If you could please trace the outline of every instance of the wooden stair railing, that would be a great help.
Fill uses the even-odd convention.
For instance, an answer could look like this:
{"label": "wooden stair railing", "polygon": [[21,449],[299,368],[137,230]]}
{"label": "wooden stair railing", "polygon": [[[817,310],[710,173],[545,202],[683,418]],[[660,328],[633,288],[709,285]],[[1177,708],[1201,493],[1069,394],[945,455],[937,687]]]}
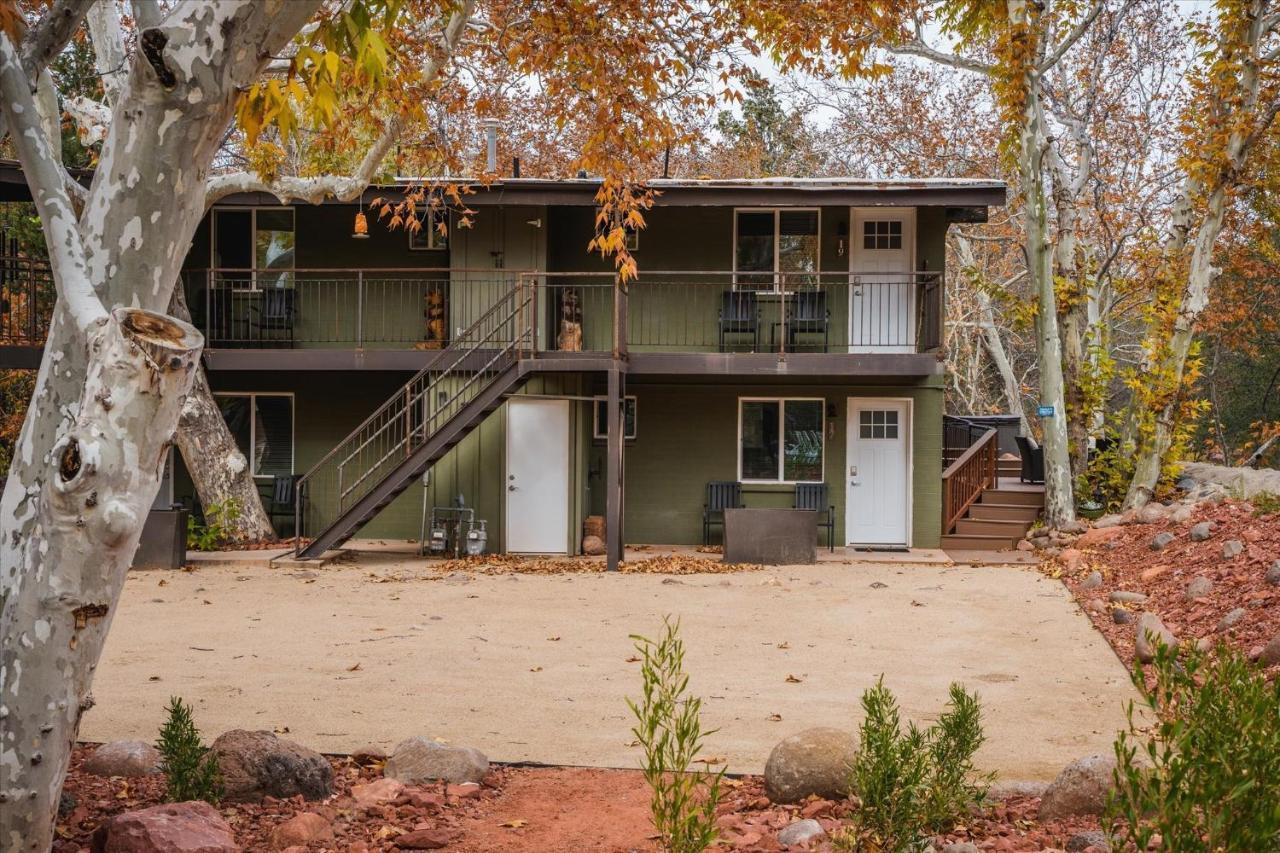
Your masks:
{"label": "wooden stair railing", "polygon": [[945,536],[953,531],[958,520],[963,517],[971,505],[981,497],[984,489],[998,486],[998,430],[990,429],[985,432],[953,462],[942,473],[942,532]]}

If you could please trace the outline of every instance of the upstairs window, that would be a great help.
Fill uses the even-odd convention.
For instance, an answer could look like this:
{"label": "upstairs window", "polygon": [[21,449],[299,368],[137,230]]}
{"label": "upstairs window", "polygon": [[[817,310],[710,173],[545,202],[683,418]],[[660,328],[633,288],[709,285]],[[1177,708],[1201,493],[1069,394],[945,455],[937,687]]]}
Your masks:
{"label": "upstairs window", "polygon": [[739,287],[751,289],[776,289],[784,278],[789,286],[810,281],[819,269],[819,209],[741,209],[735,211],[735,281]]}

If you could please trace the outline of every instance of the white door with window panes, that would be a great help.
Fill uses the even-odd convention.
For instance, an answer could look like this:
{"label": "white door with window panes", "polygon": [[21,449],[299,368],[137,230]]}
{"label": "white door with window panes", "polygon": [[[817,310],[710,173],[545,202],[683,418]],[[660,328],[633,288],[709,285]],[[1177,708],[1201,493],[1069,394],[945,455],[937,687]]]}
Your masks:
{"label": "white door with window panes", "polygon": [[916,292],[914,270],[916,212],[914,208],[852,208],[851,213],[851,233],[849,305],[849,351],[856,353],[908,353],[916,351]]}
{"label": "white door with window panes", "polygon": [[911,495],[910,470],[911,408],[908,400],[850,398],[848,402],[848,418],[846,466],[846,541],[850,546],[909,546]]}

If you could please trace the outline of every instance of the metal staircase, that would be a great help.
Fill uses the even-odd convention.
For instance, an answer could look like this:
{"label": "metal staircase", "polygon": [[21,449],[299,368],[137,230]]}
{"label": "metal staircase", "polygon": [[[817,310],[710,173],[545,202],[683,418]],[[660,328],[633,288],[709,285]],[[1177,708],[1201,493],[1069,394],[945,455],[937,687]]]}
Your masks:
{"label": "metal staircase", "polygon": [[533,344],[535,283],[522,277],[481,316],[299,480],[296,505],[297,557],[311,560],[346,541],[460,441],[520,386],[529,370]]}

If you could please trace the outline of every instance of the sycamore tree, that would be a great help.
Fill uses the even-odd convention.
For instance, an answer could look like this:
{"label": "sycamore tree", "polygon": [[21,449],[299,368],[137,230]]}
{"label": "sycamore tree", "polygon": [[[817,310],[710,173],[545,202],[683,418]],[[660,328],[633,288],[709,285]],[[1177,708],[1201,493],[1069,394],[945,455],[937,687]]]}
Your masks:
{"label": "sycamore tree", "polygon": [[[0,117],[23,167],[39,214],[58,295],[52,325],[0,504],[0,851],[44,851],[51,846],[58,798],[81,717],[92,705],[92,676],[175,429],[190,405],[208,399],[199,368],[202,336],[183,319],[167,315],[191,237],[211,202],[237,190],[262,190],[285,200],[354,199],[369,181],[406,165],[425,176],[457,174],[448,140],[409,147],[415,161],[399,160],[395,142],[408,132],[429,141],[442,114],[481,106],[457,91],[481,89],[470,67],[502,67],[537,91],[580,144],[569,164],[602,176],[597,224],[581,244],[613,257],[623,278],[636,269],[625,249],[625,226],[643,226],[647,170],[663,148],[682,137],[679,115],[722,97],[730,73],[718,49],[732,38],[733,21],[726,12],[683,0],[604,0],[587,7],[576,0],[332,0],[134,2],[124,17],[113,0],[56,0],[46,5],[0,2]],[[58,103],[47,68],[83,24],[91,33],[106,100],[65,103],[87,142],[100,144],[94,180],[88,190],[70,180],[58,154]],[[460,202],[466,191],[441,177],[388,204],[402,221],[418,205],[442,198]]]}

